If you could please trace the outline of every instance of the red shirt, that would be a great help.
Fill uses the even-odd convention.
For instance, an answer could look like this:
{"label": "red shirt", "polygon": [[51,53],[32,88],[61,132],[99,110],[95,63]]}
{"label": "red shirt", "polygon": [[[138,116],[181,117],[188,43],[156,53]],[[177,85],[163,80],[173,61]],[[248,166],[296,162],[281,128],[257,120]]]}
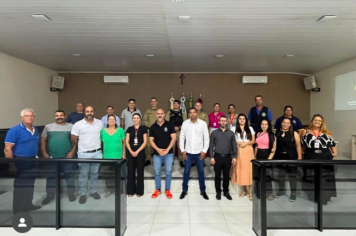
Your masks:
{"label": "red shirt", "polygon": [[215,117],[214,112],[213,112],[208,115],[209,119],[209,126],[213,128],[219,128],[219,119],[221,116],[225,116],[225,114],[221,112],[218,112],[216,116]]}

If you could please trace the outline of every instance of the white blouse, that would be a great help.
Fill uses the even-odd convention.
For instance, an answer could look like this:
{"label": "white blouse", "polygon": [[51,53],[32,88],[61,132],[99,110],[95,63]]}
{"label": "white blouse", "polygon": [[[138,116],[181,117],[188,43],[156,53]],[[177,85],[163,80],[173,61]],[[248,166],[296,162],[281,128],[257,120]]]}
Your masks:
{"label": "white blouse", "polygon": [[[241,134],[239,133],[235,133],[235,136],[236,142],[248,142],[252,140],[247,139],[246,134],[247,133],[243,131],[243,139],[241,139]],[[252,135],[255,135],[255,131],[254,130],[250,125],[249,128],[251,132]]]}

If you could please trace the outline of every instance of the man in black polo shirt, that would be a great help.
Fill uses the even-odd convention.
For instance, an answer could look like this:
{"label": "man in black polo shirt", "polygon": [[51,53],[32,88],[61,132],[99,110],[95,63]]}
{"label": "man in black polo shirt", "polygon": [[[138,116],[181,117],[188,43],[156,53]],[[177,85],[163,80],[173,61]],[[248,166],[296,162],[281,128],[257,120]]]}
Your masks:
{"label": "man in black polo shirt", "polygon": [[272,120],[272,114],[269,108],[265,106],[261,105],[263,104],[263,98],[261,95],[257,95],[255,98],[255,100],[256,106],[251,108],[248,114],[248,119],[250,120],[251,124],[251,125],[256,133],[261,132],[261,124],[262,120],[266,119],[271,122]]}
{"label": "man in black polo shirt", "polygon": [[157,198],[161,191],[161,176],[162,162],[164,162],[165,172],[165,191],[167,198],[171,199],[172,195],[170,191],[171,177],[172,166],[174,157],[172,148],[176,141],[176,133],[175,128],[173,124],[165,120],[165,114],[163,109],[157,109],[157,114],[156,112],[157,120],[155,123],[151,125],[149,133],[149,138],[151,145],[154,150],[153,161],[154,163],[156,191],[152,194],[152,198]]}
{"label": "man in black polo shirt", "polygon": [[227,199],[232,200],[232,198],[229,193],[229,181],[231,165],[235,163],[237,156],[237,146],[234,134],[231,130],[227,129],[227,119],[224,115],[219,118],[219,129],[212,132],[210,139],[210,146],[211,164],[214,165],[215,178],[216,198],[217,200],[221,200],[221,171],[223,171],[223,189],[224,195]]}

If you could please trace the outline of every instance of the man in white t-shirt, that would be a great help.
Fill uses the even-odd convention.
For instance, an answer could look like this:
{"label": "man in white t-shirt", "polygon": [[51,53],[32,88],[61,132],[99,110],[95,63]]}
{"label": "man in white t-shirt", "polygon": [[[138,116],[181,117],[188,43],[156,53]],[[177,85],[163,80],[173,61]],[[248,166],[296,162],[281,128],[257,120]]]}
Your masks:
{"label": "man in white t-shirt", "polygon": [[[103,128],[101,120],[94,118],[95,114],[95,109],[91,106],[87,106],[85,109],[85,118],[79,121],[73,125],[71,133],[71,137],[72,143],[78,144],[78,159],[102,159],[102,153],[101,146],[100,133]],[[83,205],[86,201],[86,196],[88,189],[87,185],[88,181],[88,175],[90,171],[90,196],[96,199],[100,199],[100,195],[96,191],[98,179],[98,175],[100,163],[80,163],[79,166],[80,173],[79,180],[79,194],[80,196],[79,203]]]}

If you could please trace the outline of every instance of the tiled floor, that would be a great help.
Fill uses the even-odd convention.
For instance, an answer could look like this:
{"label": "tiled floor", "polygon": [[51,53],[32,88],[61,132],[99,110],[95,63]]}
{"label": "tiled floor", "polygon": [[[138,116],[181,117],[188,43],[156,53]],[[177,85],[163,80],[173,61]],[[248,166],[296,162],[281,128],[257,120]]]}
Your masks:
{"label": "tiled floor", "polygon": [[[220,202],[215,199],[214,181],[206,180],[207,190],[210,200],[206,201],[199,194],[199,185],[197,180],[191,180],[189,184],[189,192],[185,199],[179,200],[181,189],[182,180],[173,180],[171,187],[174,199],[167,199],[163,194],[156,199],[151,199],[150,195],[154,190],[154,180],[145,180],[145,194],[142,198],[133,197],[127,199],[128,205],[128,227],[124,236],[201,236],[223,236],[227,235],[242,236],[255,235],[252,229],[252,204],[247,197],[238,198],[238,189],[230,186],[230,192],[233,198],[232,202],[223,197]],[[101,221],[113,222],[113,217],[114,196],[104,198],[104,182],[100,181],[98,190],[102,197],[101,201],[89,198],[86,204],[80,206],[77,201],[72,203],[63,196],[62,205],[66,215],[66,223],[75,220],[82,223],[96,225],[99,216]],[[300,190],[296,203],[289,203],[288,195],[267,203],[269,211],[278,213],[280,218],[272,219],[282,224],[294,221],[301,225],[311,224],[315,223],[315,204],[307,200]],[[324,207],[324,211],[332,213],[343,212],[348,212],[352,215],[351,220],[356,218],[356,184],[349,182],[340,182],[338,186],[339,197],[333,200],[333,202]],[[30,232],[21,235],[32,236],[82,236],[86,235],[101,236],[114,236],[116,230],[110,229],[64,228],[57,231],[52,228],[33,228]],[[356,230],[326,230],[322,232],[315,230],[268,230],[268,236],[309,236],[317,235],[334,236],[356,236]],[[0,221],[5,222],[9,216],[3,213],[11,210],[11,190],[12,184],[0,180],[0,188],[9,189],[7,193],[0,195]],[[33,215],[33,217],[42,217],[41,221],[51,221],[54,216],[54,203],[52,202]],[[36,180],[35,203],[39,205],[45,195],[45,179]],[[11,228],[0,228],[0,235],[9,236],[20,235]],[[178,177],[182,175],[182,171],[177,161],[173,170],[174,176]],[[355,172],[349,174],[347,170],[336,173],[339,177],[355,175]],[[214,176],[210,166],[206,166],[205,170],[208,177]],[[192,171],[192,177],[196,176],[195,167]],[[50,215],[49,220],[44,214]],[[164,180],[161,187],[164,188]],[[149,172],[149,167],[145,170]]]}

